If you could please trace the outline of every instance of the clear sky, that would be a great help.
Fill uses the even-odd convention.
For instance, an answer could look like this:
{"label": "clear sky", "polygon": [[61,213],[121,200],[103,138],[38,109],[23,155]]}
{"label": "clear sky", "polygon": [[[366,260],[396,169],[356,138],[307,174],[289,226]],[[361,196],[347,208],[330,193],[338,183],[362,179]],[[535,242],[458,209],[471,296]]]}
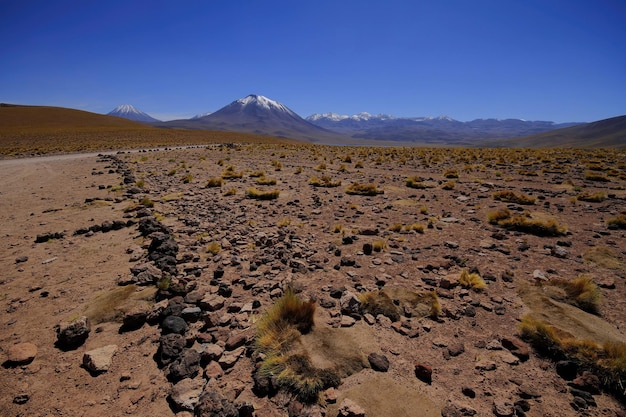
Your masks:
{"label": "clear sky", "polygon": [[626,0],[397,0],[371,1],[336,0],[326,1],[179,0],[175,1],[89,0],[0,0],[0,102],[61,106],[105,114],[120,104],[131,104],[159,119],[186,118],[202,112],[214,111],[247,94],[260,94],[281,102],[303,117],[322,112],[353,114],[364,111],[399,116],[448,116],[464,121],[480,118],[520,118],[529,120],[590,121],[626,114]]}

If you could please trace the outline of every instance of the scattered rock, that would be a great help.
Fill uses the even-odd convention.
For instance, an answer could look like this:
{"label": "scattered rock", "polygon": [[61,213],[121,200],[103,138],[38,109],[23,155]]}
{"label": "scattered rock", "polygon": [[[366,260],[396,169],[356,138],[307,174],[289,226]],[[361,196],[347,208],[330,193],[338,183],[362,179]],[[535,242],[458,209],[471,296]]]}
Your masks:
{"label": "scattered rock", "polygon": [[161,325],[163,334],[171,334],[169,333],[183,334],[188,330],[188,326],[184,319],[180,317],[174,316],[167,316],[163,321]]}
{"label": "scattered rock", "polygon": [[223,369],[227,369],[232,368],[242,355],[245,351],[245,347],[242,346],[232,351],[228,352],[224,352],[220,358],[219,358],[218,362]]}
{"label": "scattered rock", "polygon": [[132,309],[125,314],[123,320],[123,330],[136,330],[142,327],[146,320],[149,313],[143,308],[138,307]]}
{"label": "scattered rock", "polygon": [[353,401],[353,400],[346,398],[341,403],[339,407],[339,412],[338,417],[365,417],[365,410]]}
{"label": "scattered rock", "polygon": [[448,346],[448,353],[451,357],[455,357],[460,355],[465,352],[465,347],[463,343],[462,342],[458,342]]}
{"label": "scattered rock", "polygon": [[176,333],[173,333],[162,336],[159,341],[160,342],[159,349],[157,353],[158,362],[163,366],[167,365],[178,358],[182,352],[186,345],[185,338],[181,335]]}
{"label": "scattered rock", "polygon": [[195,349],[183,349],[182,353],[169,365],[167,377],[171,381],[176,382],[186,378],[193,378],[198,374],[200,367],[200,355]]}
{"label": "scattered rock", "polygon": [[503,347],[510,351],[514,355],[521,361],[523,362],[529,359],[530,355],[530,349],[528,344],[519,339],[515,337],[503,337],[501,341]]}
{"label": "scattered rock", "polygon": [[13,403],[20,405],[22,405],[26,403],[30,400],[30,394],[24,393],[20,393],[13,398]]}
{"label": "scattered rock", "polygon": [[16,258],[15,261],[16,264],[27,262],[29,258],[27,257],[29,256],[20,256]]}
{"label": "scattered rock", "polygon": [[353,326],[356,322],[356,320],[352,317],[345,315],[344,314],[341,318],[340,325],[342,327],[349,327]]}
{"label": "scattered rock", "polygon": [[577,362],[569,360],[564,360],[556,362],[556,371],[559,376],[565,380],[570,381],[577,377],[578,370],[578,366]]}
{"label": "scattered rock", "polygon": [[245,345],[247,343],[248,339],[248,335],[249,334],[241,332],[243,333],[236,334],[229,337],[225,344],[225,349],[229,351],[231,351]]}
{"label": "scattered rock", "polygon": [[205,380],[201,379],[184,379],[172,386],[170,392],[169,396],[170,402],[174,404],[177,411],[193,411],[200,398],[205,384]]}
{"label": "scattered rock", "polygon": [[201,394],[195,409],[195,417],[239,417],[239,411],[233,402],[230,401],[217,391],[212,388],[207,387]]}
{"label": "scattered rock", "polygon": [[375,353],[370,353],[368,356],[368,360],[370,365],[373,370],[380,372],[387,372],[389,368],[389,361],[387,357],[381,354]]}
{"label": "scattered rock", "polygon": [[509,417],[514,416],[515,412],[514,405],[507,401],[506,400],[496,399],[493,404],[493,411],[496,416],[501,417]]}
{"label": "scattered rock", "polygon": [[570,382],[570,386],[583,391],[588,392],[592,394],[600,394],[600,381],[598,377],[594,374],[588,371],[583,371],[581,375]]}
{"label": "scattered rock", "polygon": [[83,366],[89,371],[94,374],[102,373],[108,371],[111,365],[113,356],[116,352],[118,348],[117,345],[108,345],[103,347],[85,352],[83,356]]}
{"label": "scattered rock", "polygon": [[75,349],[84,343],[88,337],[91,330],[90,321],[85,315],[71,322],[62,324],[57,327],[57,345],[62,349],[70,350]]}
{"label": "scattered rock", "polygon": [[36,345],[28,342],[24,342],[13,345],[9,348],[7,352],[7,362],[12,366],[23,365],[28,364],[33,361],[36,356],[38,351]]}
{"label": "scattered rock", "polygon": [[432,375],[433,371],[431,367],[428,365],[420,363],[419,363],[415,365],[415,369],[414,371],[417,378],[424,382],[428,384],[432,384]]}
{"label": "scattered rock", "polygon": [[358,315],[361,303],[357,296],[353,293],[349,291],[345,291],[341,297],[340,301],[340,305],[342,314],[349,315]]}

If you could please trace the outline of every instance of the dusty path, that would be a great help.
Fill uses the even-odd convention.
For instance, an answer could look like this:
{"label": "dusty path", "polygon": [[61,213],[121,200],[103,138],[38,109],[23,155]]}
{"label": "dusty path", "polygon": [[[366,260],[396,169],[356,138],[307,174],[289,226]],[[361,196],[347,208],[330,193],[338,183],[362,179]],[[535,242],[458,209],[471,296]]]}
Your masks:
{"label": "dusty path", "polygon": [[[99,162],[96,154],[76,154],[0,161],[0,218],[2,242],[0,249],[0,299],[5,310],[0,316],[0,354],[16,343],[31,342],[39,348],[35,361],[23,368],[0,368],[0,416],[34,415],[85,416],[118,415],[130,410],[136,415],[160,415],[159,411],[168,408],[158,383],[163,378],[149,354],[154,348],[139,343],[144,337],[157,331],[151,327],[129,335],[116,335],[115,329],[94,333],[86,345],[75,351],[63,352],[55,348],[55,325],[81,313],[85,304],[102,290],[115,287],[118,275],[128,273],[128,257],[124,250],[133,244],[135,231],[131,229],[95,234],[91,237],[71,236],[76,229],[123,218],[124,201],[117,204],[105,187],[119,184],[119,174],[109,174],[105,163]],[[120,346],[115,372],[94,379],[81,366],[83,351],[113,343]],[[66,238],[34,244],[38,234],[65,232]],[[30,400],[20,406],[13,399],[26,394]],[[121,371],[133,376],[123,383],[118,380]],[[15,261],[21,257],[29,257],[24,263]],[[93,203],[85,203],[86,199],[95,199]]]}

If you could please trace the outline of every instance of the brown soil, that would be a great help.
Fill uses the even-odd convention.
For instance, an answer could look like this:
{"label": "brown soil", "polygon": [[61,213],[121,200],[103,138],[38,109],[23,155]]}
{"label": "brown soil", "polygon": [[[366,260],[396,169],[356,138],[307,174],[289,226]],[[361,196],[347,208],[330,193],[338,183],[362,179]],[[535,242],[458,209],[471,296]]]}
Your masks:
{"label": "brown soil", "polygon": [[[160,327],[146,325],[135,331],[120,332],[120,318],[127,310],[153,303],[151,289],[120,290],[117,279],[130,276],[131,257],[144,251],[151,240],[141,237],[136,227],[89,235],[73,235],[76,230],[109,221],[134,219],[134,211],[124,212],[146,197],[155,202],[153,213],[172,230],[180,249],[178,266],[183,279],[185,268],[199,266],[200,276],[189,275],[199,292],[212,293],[219,289],[210,283],[214,270],[220,269],[233,293],[219,314],[223,317],[229,304],[259,301],[262,307],[250,313],[234,314],[217,338],[223,346],[223,337],[253,328],[257,319],[271,305],[277,289],[291,282],[315,301],[335,301],[335,307],[318,307],[315,329],[302,340],[317,366],[365,357],[372,352],[384,354],[391,362],[387,374],[364,369],[345,378],[337,389],[337,404],[327,404],[326,415],[334,417],[339,403],[348,397],[366,409],[366,416],[436,416],[446,406],[486,416],[494,415],[494,402],[518,402],[529,389],[535,393],[526,416],[624,415],[625,406],[608,393],[594,395],[597,406],[581,411],[574,410],[567,382],[556,375],[554,362],[532,352],[529,360],[517,363],[499,341],[519,334],[517,327],[520,317],[532,311],[554,324],[569,327],[573,335],[583,322],[591,331],[579,335],[626,341],[626,289],[623,268],[608,268],[583,259],[589,248],[607,248],[623,263],[626,240],[624,230],[607,229],[607,221],[624,210],[626,156],[622,153],[593,154],[575,151],[560,153],[525,151],[402,150],[271,145],[245,145],[235,149],[217,146],[118,154],[144,186],[137,194],[125,194],[134,184],[119,187],[123,176],[108,167],[112,163],[91,154],[0,161],[0,229],[3,239],[0,254],[0,363],[14,344],[29,341],[39,348],[33,363],[0,367],[0,416],[93,416],[112,415],[163,416],[176,414],[167,398],[172,387],[153,358],[159,345]],[[341,328],[338,301],[329,296],[331,288],[343,286],[354,293],[374,290],[383,287],[438,292],[443,310],[439,319],[403,317],[404,329],[418,330],[410,337],[382,319],[370,326],[360,319],[353,327]],[[486,214],[508,205],[494,200],[490,194],[504,188],[539,198],[534,206],[519,208],[554,218],[570,232],[563,237],[542,237],[489,225]],[[549,277],[572,278],[587,272],[603,285],[599,318],[540,295],[532,284],[535,269]],[[230,399],[252,402],[258,416],[287,415],[288,397],[257,398],[251,391],[255,355],[246,355],[210,385]],[[66,352],[56,347],[55,325],[85,314],[100,318],[84,345]],[[81,366],[83,352],[110,344],[119,346],[108,371],[94,377]],[[462,269],[478,269],[488,287],[479,293],[454,285]],[[585,181],[581,165],[601,159],[612,179],[607,183]],[[228,164],[245,173],[241,179],[227,180],[221,188],[205,188],[207,179],[220,176]],[[353,182],[374,184],[385,193],[374,196],[351,196],[344,189]],[[604,191],[609,198],[599,203],[575,202],[579,187],[591,192]],[[264,201],[246,198],[245,189],[280,190],[279,199]],[[323,175],[342,181],[340,188],[315,188],[308,184],[310,177]],[[261,170],[279,181],[276,186],[258,186],[248,173]],[[416,362],[433,367],[432,384],[426,384],[414,376]],[[461,172],[452,190],[442,190],[443,173],[453,167]],[[434,188],[414,189],[404,186],[406,177],[419,175]],[[383,239],[386,249],[364,256],[363,244]],[[432,224],[421,232],[389,229],[397,224]],[[35,244],[38,234],[65,232],[63,237]],[[210,241],[223,247],[217,258],[205,250]],[[538,177],[518,174],[522,165],[539,173]],[[272,248],[259,244],[262,235],[274,240]],[[566,257],[553,256],[552,248],[566,248]],[[191,325],[190,335],[201,334],[200,324]],[[343,257],[356,261],[356,265],[339,265]],[[251,263],[274,254],[251,270]],[[322,172],[315,170],[323,161],[329,167]],[[356,236],[351,245],[341,238]],[[271,161],[281,161],[280,172]],[[349,153],[352,162],[340,161]],[[290,255],[283,262],[278,253]],[[291,261],[303,261],[303,269]],[[224,195],[232,187],[235,195]]]}

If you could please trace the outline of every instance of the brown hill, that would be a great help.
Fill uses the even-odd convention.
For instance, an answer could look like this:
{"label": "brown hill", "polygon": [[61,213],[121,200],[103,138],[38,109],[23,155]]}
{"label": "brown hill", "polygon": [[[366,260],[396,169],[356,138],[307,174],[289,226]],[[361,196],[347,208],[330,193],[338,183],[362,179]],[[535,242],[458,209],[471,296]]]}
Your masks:
{"label": "brown hill", "polygon": [[206,131],[191,131],[175,129],[160,129],[122,118],[65,108],[44,106],[25,106],[2,104],[0,108],[0,155],[12,156],[16,155],[67,152],[95,151],[164,146],[230,142],[281,143],[292,142],[288,139],[241,133]]}
{"label": "brown hill", "polygon": [[620,116],[575,126],[508,140],[488,143],[492,146],[503,147],[557,148],[555,147],[578,148],[605,148],[626,149],[626,116]]}

